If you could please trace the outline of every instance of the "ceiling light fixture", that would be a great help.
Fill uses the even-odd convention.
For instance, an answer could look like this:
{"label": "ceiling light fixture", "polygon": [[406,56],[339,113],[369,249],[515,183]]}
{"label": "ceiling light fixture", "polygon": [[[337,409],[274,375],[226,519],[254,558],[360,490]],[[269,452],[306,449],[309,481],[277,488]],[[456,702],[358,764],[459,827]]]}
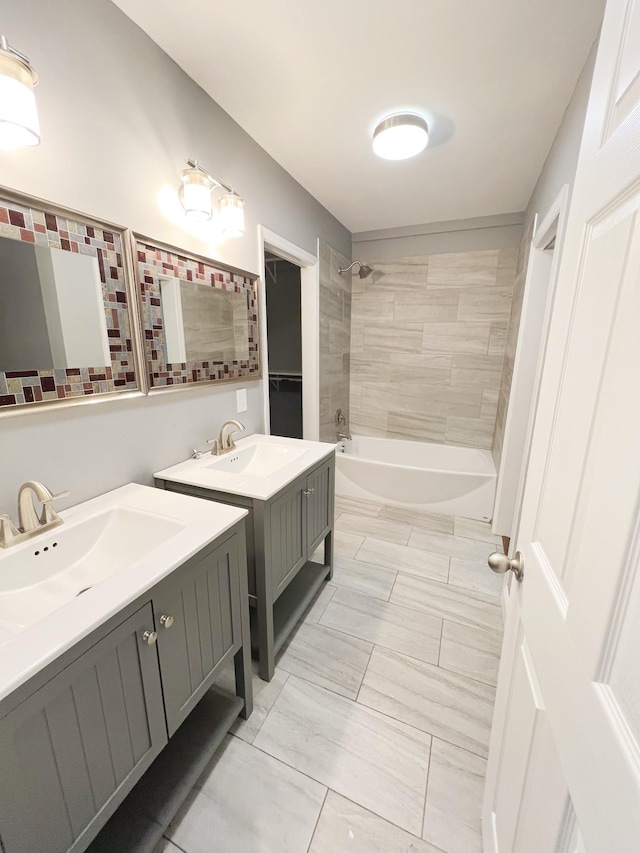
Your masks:
{"label": "ceiling light fixture", "polygon": [[40,131],[35,96],[33,90],[38,81],[37,74],[31,66],[27,57],[10,46],[5,36],[0,34],[0,148],[14,148],[26,146],[37,146],[40,142]]}
{"label": "ceiling light fixture", "polygon": [[211,191],[218,187],[227,191],[220,199],[220,209],[223,237],[234,238],[242,236],[245,230],[244,215],[244,200],[229,186],[212,175],[200,166],[196,160],[187,159],[188,168],[182,171],[180,175],[182,182],[178,192],[179,198],[186,216],[193,221],[206,221],[212,218],[213,212],[211,197]]}
{"label": "ceiling light fixture", "polygon": [[375,153],[383,159],[398,160],[410,158],[420,153],[426,147],[428,140],[428,126],[426,121],[419,115],[408,113],[397,113],[386,118],[378,124],[373,133],[373,148]]}

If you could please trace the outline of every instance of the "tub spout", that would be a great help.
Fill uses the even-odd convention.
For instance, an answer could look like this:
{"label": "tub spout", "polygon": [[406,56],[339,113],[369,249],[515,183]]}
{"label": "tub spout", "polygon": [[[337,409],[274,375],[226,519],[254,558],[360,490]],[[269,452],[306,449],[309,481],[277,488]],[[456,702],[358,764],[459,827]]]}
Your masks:
{"label": "tub spout", "polygon": [[352,436],[350,434],[346,433],[338,432],[337,435],[338,440],[352,440]]}

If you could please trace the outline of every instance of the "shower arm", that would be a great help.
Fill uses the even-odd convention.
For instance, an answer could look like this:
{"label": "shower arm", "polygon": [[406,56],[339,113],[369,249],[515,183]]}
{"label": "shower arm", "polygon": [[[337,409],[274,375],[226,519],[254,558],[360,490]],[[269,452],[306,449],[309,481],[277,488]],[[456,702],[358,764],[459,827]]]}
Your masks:
{"label": "shower arm", "polygon": [[343,269],[339,268],[338,272],[341,274],[350,271],[356,264],[360,266],[361,268],[365,265],[363,263],[357,260],[354,260],[348,267]]}

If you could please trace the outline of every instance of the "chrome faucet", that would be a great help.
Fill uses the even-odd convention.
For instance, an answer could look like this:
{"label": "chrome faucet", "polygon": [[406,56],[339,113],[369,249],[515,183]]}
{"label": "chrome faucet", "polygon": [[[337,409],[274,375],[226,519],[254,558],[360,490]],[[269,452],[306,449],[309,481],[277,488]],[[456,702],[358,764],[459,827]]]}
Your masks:
{"label": "chrome faucet", "polygon": [[338,440],[352,440],[352,436],[348,433],[337,432],[337,436]]}
{"label": "chrome faucet", "polygon": [[244,431],[245,427],[237,421],[233,420],[228,420],[222,426],[220,430],[219,438],[208,440],[208,443],[213,444],[211,455],[221,455],[236,449],[235,441],[233,441],[232,434],[239,431]]}
{"label": "chrome faucet", "polygon": [[[0,515],[0,547],[6,548],[26,540],[40,533],[62,524],[63,520],[53,508],[52,503],[55,499],[67,496],[70,492],[66,491],[54,495],[46,486],[36,481],[28,481],[20,487],[18,498],[19,528],[15,526],[8,515]],[[34,496],[42,505],[42,511],[39,517],[34,505]]]}

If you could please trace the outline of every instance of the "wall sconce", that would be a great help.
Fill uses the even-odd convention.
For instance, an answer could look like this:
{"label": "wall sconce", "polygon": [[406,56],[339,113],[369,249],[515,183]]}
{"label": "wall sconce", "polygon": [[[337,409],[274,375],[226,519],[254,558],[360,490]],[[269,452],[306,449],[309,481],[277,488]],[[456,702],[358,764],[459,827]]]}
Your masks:
{"label": "wall sconce", "polygon": [[219,187],[227,191],[219,198],[223,236],[230,238],[241,237],[245,231],[244,214],[244,201],[232,188],[213,176],[199,165],[197,161],[187,159],[188,167],[179,174],[182,182],[178,193],[181,204],[187,217],[195,221],[205,221],[211,219],[213,212],[211,196],[211,190]]}
{"label": "wall sconce", "polygon": [[15,148],[25,146],[34,146],[40,144],[40,131],[35,98],[33,90],[38,81],[37,75],[29,62],[28,58],[10,46],[5,36],[1,34],[0,39],[0,148]]}

